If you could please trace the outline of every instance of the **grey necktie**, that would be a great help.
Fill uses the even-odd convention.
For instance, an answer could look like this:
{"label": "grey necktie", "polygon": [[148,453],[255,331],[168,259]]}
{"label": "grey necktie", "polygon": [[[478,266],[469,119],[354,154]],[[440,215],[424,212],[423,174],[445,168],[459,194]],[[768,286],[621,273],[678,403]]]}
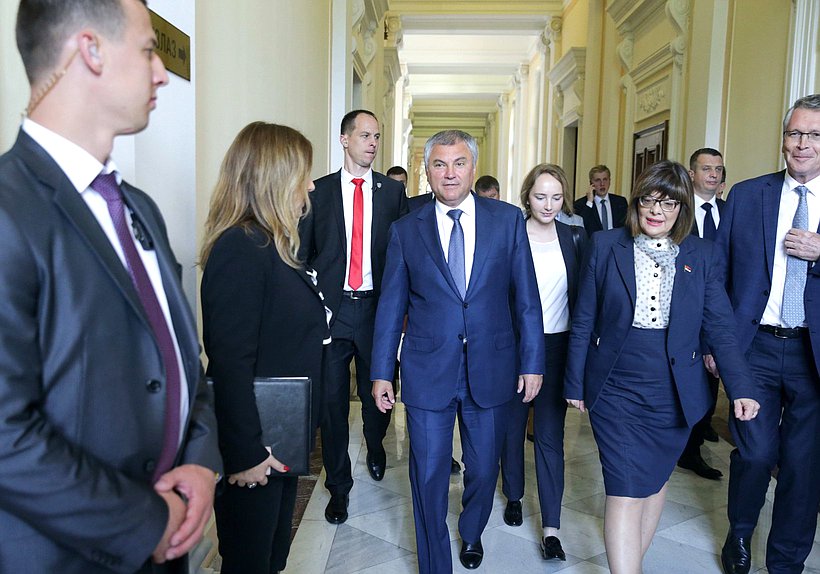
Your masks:
{"label": "grey necktie", "polygon": [[608,212],[606,206],[606,199],[602,199],[600,203],[601,211],[601,218],[602,226],[603,230],[609,230],[609,221]]}
{"label": "grey necktie", "polygon": [[453,279],[463,300],[466,292],[466,283],[464,253],[464,238],[463,229],[459,220],[464,211],[457,209],[451,209],[447,214],[453,221],[453,227],[451,233],[448,249],[448,265]]}
{"label": "grey necktie", "polygon": [[[804,293],[808,267],[808,262],[793,256],[787,256],[787,263],[781,314],[782,327],[791,328],[801,326],[805,319],[804,298]],[[802,185],[795,188],[800,197],[797,209],[791,227],[805,230],[808,226],[808,212],[806,196],[808,189]]]}

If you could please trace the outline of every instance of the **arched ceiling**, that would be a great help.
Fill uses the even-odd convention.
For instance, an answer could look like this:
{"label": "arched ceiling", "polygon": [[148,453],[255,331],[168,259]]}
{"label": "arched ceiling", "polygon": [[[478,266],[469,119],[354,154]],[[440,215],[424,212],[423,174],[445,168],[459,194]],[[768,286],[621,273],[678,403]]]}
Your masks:
{"label": "arched ceiling", "polygon": [[400,18],[402,38],[398,50],[399,59],[408,76],[407,91],[412,97],[410,112],[415,142],[424,141],[435,132],[449,128],[463,129],[480,138],[484,135],[490,116],[496,112],[499,96],[511,89],[520,66],[528,62],[539,47],[542,35],[551,17],[561,14],[564,0],[482,1],[449,0],[443,3],[413,0],[389,0],[390,14]]}

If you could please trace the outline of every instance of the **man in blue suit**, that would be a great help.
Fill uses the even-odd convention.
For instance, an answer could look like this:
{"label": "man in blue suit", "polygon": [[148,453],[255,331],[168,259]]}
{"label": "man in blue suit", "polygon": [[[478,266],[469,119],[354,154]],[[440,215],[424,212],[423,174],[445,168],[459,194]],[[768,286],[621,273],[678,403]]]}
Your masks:
{"label": "man in blue suit", "polygon": [[398,221],[391,228],[382,292],[377,312],[371,372],[374,398],[379,408],[387,412],[395,403],[391,380],[405,313],[408,319],[402,351],[401,372],[411,450],[410,467],[419,569],[422,574],[452,571],[448,529],[446,523],[453,426],[458,415],[465,462],[463,509],[458,525],[462,541],[460,560],[466,569],[478,568],[484,555],[480,538],[491,511],[506,423],[506,404],[511,400],[531,401],[540,389],[544,363],[543,331],[540,303],[523,216],[515,206],[475,196],[470,191],[477,159],[476,141],[467,133],[453,130],[436,133],[425,145],[425,167],[436,199]]}
{"label": "man in blue suit", "polygon": [[787,113],[783,125],[782,152],[788,169],[738,183],[732,190],[722,215],[717,240],[725,255],[725,279],[736,317],[738,345],[745,350],[755,381],[755,396],[761,404],[760,414],[754,421],[729,423],[738,447],[731,454],[728,508],[730,528],[721,556],[725,573],[746,574],[750,568],[750,543],[775,465],[779,468],[766,560],[769,574],[800,573],[813,544],[820,493],[820,330],[820,266],[816,265],[820,247],[820,93],[799,99]]}

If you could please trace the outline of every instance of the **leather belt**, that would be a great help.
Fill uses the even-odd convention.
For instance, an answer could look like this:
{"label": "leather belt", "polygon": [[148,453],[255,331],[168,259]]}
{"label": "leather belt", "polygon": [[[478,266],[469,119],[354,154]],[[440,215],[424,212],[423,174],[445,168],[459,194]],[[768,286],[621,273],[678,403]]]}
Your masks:
{"label": "leather belt", "polygon": [[792,339],[801,338],[808,334],[808,328],[804,327],[790,328],[768,325],[759,325],[758,329],[763,332],[771,334],[780,339]]}
{"label": "leather belt", "polygon": [[343,290],[343,296],[352,300],[365,299],[375,297],[375,290],[357,291],[353,291]]}

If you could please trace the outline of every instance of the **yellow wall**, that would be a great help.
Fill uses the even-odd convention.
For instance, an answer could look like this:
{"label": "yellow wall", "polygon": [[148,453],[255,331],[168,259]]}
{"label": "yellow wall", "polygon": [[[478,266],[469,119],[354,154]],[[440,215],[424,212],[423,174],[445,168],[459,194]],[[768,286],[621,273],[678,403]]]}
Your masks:
{"label": "yellow wall", "polygon": [[587,46],[588,36],[589,0],[573,0],[565,9],[562,16],[563,20],[561,42],[561,54],[558,54],[559,59],[569,48],[576,47],[583,47]]}
{"label": "yellow wall", "polygon": [[728,92],[725,117],[726,127],[725,157],[730,183],[780,169],[781,121],[790,102],[784,102],[788,54],[789,20],[791,5],[790,0],[735,0],[730,18]]}
{"label": "yellow wall", "polygon": [[314,177],[326,174],[329,145],[338,145],[329,131],[330,0],[295,2],[288,0],[246,0],[240,3],[206,2],[197,5],[197,31],[202,41],[197,43],[197,139],[198,233],[200,238],[210,196],[223,155],[237,132],[250,121],[259,120],[287,124],[303,132],[314,145]]}

